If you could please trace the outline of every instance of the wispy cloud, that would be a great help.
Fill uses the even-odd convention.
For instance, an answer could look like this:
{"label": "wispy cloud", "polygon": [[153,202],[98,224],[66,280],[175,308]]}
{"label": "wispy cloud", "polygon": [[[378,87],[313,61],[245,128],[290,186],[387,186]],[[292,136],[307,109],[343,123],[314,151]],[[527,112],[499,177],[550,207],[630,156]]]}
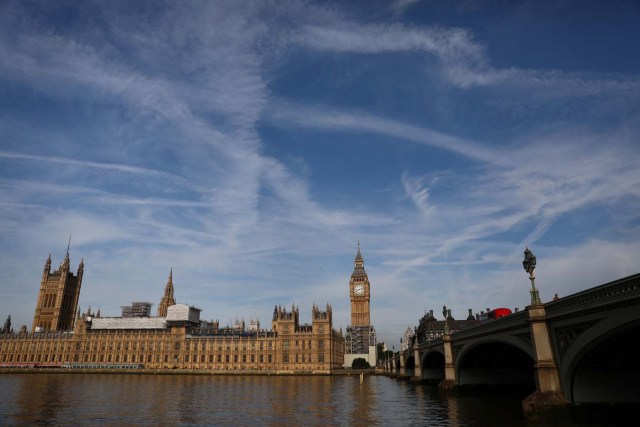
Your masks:
{"label": "wispy cloud", "polygon": [[402,183],[408,196],[413,202],[419,211],[426,217],[434,207],[429,204],[429,189],[425,186],[424,177],[414,178],[416,177],[410,177],[405,171],[402,175]]}
{"label": "wispy cloud", "polygon": [[[591,96],[614,92],[626,96],[634,96],[640,87],[639,76],[608,73],[582,73],[570,72],[554,69],[525,69],[516,67],[498,68],[491,65],[484,46],[475,39],[470,31],[462,28],[445,28],[436,26],[416,28],[398,23],[383,25],[369,25],[343,20],[329,25],[305,27],[302,35],[297,39],[300,43],[312,48],[337,52],[348,52],[370,54],[416,51],[423,52],[439,60],[442,66],[442,75],[449,83],[464,88],[507,85],[526,90],[537,90],[530,95],[558,98],[565,96]],[[408,1],[395,3],[400,11],[414,2]]]}
{"label": "wispy cloud", "polygon": [[489,163],[497,163],[504,162],[504,157],[500,152],[468,140],[443,133],[424,127],[414,125],[358,111],[341,110],[333,107],[319,106],[292,105],[286,102],[278,102],[276,107],[266,112],[266,117],[272,122],[284,127],[298,127],[313,128],[328,131],[364,131],[389,136],[454,152],[463,156]]}
{"label": "wispy cloud", "polygon": [[162,171],[133,166],[120,164],[96,162],[63,158],[52,156],[42,156],[19,153],[3,151],[0,151],[0,157],[8,159],[17,159],[60,164],[88,168],[100,169],[109,171],[154,176],[161,176],[173,178],[177,177]]}

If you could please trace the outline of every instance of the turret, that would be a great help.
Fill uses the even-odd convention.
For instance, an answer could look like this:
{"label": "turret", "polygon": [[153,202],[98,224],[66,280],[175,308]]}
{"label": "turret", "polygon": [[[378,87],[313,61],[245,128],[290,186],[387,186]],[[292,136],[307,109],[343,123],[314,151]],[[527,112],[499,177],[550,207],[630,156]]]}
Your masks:
{"label": "turret", "polygon": [[51,271],[51,254],[49,254],[44,266],[32,327],[32,332],[39,331],[68,331],[73,328],[80,291],[84,265],[82,260],[76,276],[70,269],[70,259],[69,255],[70,245],[70,240],[64,258],[56,271]]}
{"label": "turret", "polygon": [[168,307],[176,304],[174,294],[174,290],[172,276],[172,268],[171,268],[165,289],[164,294],[158,307],[158,311],[157,313],[158,317],[167,317],[167,311]]}
{"label": "turret", "polygon": [[66,277],[66,273],[69,272],[70,268],[70,259],[69,254],[70,246],[71,236],[70,236],[68,245],[64,260],[63,261],[61,265],[61,270],[63,270]]}

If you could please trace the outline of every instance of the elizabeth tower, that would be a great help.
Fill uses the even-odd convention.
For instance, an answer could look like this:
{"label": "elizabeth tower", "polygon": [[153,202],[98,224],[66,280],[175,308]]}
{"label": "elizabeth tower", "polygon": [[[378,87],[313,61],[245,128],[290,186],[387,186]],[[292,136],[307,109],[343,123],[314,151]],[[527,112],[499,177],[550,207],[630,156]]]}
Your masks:
{"label": "elizabeth tower", "polygon": [[351,311],[351,326],[370,326],[370,285],[369,280],[364,268],[364,262],[360,250],[360,245],[358,241],[358,247],[356,256],[354,262],[354,269],[349,282],[350,289]]}

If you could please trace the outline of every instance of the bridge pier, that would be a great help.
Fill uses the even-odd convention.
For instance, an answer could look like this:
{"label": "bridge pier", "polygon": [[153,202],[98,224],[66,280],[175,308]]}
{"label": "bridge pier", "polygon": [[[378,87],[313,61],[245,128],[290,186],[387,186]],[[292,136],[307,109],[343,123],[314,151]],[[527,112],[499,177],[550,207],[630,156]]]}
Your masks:
{"label": "bridge pier", "polygon": [[544,305],[539,305],[527,306],[531,334],[535,358],[534,370],[537,390],[522,401],[524,413],[529,415],[563,407],[569,404],[561,390],[560,380],[557,365],[554,358],[548,328],[546,321],[546,313]]}
{"label": "bridge pier", "polygon": [[395,377],[396,374],[395,369],[395,355],[392,355],[392,357],[388,359],[386,363],[387,373],[390,377]]}
{"label": "bridge pier", "polygon": [[454,391],[457,387],[455,375],[455,367],[453,357],[453,352],[452,347],[451,338],[449,334],[445,334],[443,337],[443,343],[445,359],[445,364],[444,368],[445,374],[445,379],[441,381],[438,385],[438,389],[446,392],[450,391]]}
{"label": "bridge pier", "polygon": [[420,352],[417,343],[414,347],[414,374],[410,379],[411,382],[415,383],[419,383],[423,381],[423,380],[420,357]]}
{"label": "bridge pier", "polygon": [[399,360],[400,364],[399,371],[398,371],[396,379],[401,380],[406,380],[410,378],[407,376],[406,363],[406,351],[401,351],[399,354]]}

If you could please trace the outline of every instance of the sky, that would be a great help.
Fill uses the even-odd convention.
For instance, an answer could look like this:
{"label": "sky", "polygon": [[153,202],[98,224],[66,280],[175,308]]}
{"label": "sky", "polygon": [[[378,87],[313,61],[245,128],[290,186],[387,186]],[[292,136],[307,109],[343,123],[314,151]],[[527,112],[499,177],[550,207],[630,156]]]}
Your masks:
{"label": "sky", "polygon": [[445,304],[457,320],[490,307],[523,308],[530,304],[530,282],[522,264],[525,246],[537,256],[536,285],[544,302],[640,272],[640,23],[640,4],[636,1],[321,1],[67,1],[2,1],[0,10],[0,319],[10,315],[15,329],[24,323],[30,329],[45,259],[51,254],[54,269],[63,260],[68,246],[73,270],[84,259],[85,269],[79,305],[112,317],[133,301],[150,301],[155,314],[171,269],[177,302],[200,307],[202,319],[229,323],[256,318],[269,329],[274,306],[299,306],[301,323],[310,323],[312,304],[332,306],[334,328],[345,330],[350,321],[349,280],[359,241],[371,287],[371,319],[379,339],[392,349],[429,309],[440,319]]}

